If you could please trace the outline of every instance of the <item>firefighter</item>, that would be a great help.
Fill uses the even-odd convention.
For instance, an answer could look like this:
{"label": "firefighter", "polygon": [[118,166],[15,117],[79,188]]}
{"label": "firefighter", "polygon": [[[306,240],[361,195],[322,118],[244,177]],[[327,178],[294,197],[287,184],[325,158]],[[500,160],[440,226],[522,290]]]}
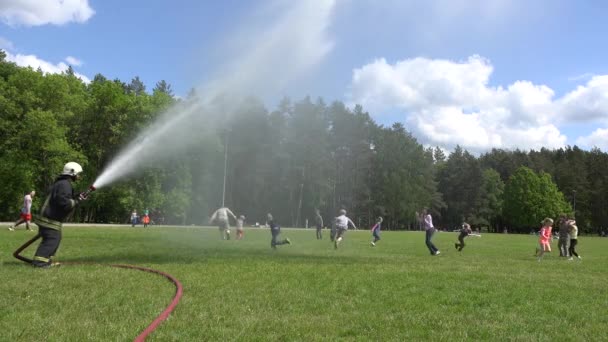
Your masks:
{"label": "firefighter", "polygon": [[34,215],[34,221],[39,227],[39,234],[43,240],[36,251],[32,264],[36,267],[46,268],[58,265],[58,263],[52,263],[51,259],[55,254],[60,244],[62,236],[62,223],[69,218],[78,204],[87,198],[85,194],[76,194],[73,189],[72,182],[76,182],[80,177],[80,173],[83,171],[81,166],[75,162],[68,162],[64,167],[62,172],[57,178],[52,186],[39,215]]}

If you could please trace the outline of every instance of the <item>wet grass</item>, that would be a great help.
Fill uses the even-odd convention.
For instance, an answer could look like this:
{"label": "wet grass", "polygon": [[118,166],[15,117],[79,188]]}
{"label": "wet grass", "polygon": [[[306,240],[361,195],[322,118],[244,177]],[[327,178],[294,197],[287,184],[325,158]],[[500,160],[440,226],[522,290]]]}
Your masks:
{"label": "wet grass", "polygon": [[[608,340],[607,325],[608,239],[581,236],[578,249],[583,258],[582,262],[568,261],[553,254],[538,262],[532,256],[536,241],[534,236],[485,234],[482,238],[468,238],[465,250],[460,253],[454,250],[455,233],[438,233],[434,239],[443,254],[433,257],[427,253],[422,232],[384,232],[377,247],[369,246],[370,234],[366,231],[349,231],[340,249],[334,250],[327,237],[319,241],[312,230],[283,230],[293,243],[271,251],[269,231],[261,229],[248,229],[242,241],[220,241],[218,230],[199,228],[77,228],[67,227],[57,258],[62,262],[85,263],[46,270],[34,269],[12,258],[11,253],[34,234],[21,231],[0,231],[0,340],[15,341],[120,341],[133,339],[168,305],[175,291],[173,285],[164,278],[149,273],[108,267],[109,264],[134,264],[164,271],[178,278],[184,286],[184,295],[176,310],[151,336],[149,340],[168,341],[238,340],[247,341],[324,341],[487,340]],[[34,248],[24,253],[32,256]]]}

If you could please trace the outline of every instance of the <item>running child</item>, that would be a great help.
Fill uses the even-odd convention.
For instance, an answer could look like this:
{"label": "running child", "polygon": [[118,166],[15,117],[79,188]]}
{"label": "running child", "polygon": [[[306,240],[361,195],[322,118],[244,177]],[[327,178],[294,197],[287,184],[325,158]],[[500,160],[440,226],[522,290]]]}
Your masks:
{"label": "running child", "polygon": [[26,226],[26,230],[31,231],[30,224],[32,217],[31,212],[32,200],[36,193],[34,190],[24,195],[23,201],[23,205],[20,214],[20,218],[12,225],[7,228],[12,232],[18,226],[24,222]]}
{"label": "running child", "polygon": [[243,228],[245,217],[244,215],[240,215],[238,219],[236,221],[236,238],[237,240],[241,240],[243,238],[244,234],[244,230]]}
{"label": "running child", "polygon": [[545,218],[542,222],[543,226],[541,227],[539,239],[539,247],[535,256],[537,256],[539,263],[543,257],[546,252],[551,252],[551,245],[550,245],[552,237],[552,231],[553,219],[549,218]]}
{"label": "running child", "polygon": [[266,223],[270,228],[272,236],[271,243],[271,248],[276,249],[276,246],[279,245],[287,244],[291,244],[291,242],[289,238],[285,238],[284,240],[278,241],[278,237],[280,233],[280,226],[276,224],[273,218],[272,214],[268,213],[267,216],[267,221]]}
{"label": "running child", "polygon": [[469,224],[465,222],[460,230],[460,233],[458,237],[459,242],[455,243],[455,247],[460,253],[465,246],[465,244],[464,239],[468,236],[472,234],[472,232],[471,228]]}
{"label": "running child", "polygon": [[382,217],[378,217],[375,225],[371,228],[373,240],[371,243],[372,246],[376,246],[376,242],[380,240],[380,235],[381,225],[383,221],[383,219]]}
{"label": "running child", "polygon": [[346,210],[342,209],[339,212],[340,216],[336,217],[336,234],[334,242],[334,248],[337,249],[342,240],[345,233],[348,228],[349,223],[356,230],[356,226],[352,220],[346,216]]}

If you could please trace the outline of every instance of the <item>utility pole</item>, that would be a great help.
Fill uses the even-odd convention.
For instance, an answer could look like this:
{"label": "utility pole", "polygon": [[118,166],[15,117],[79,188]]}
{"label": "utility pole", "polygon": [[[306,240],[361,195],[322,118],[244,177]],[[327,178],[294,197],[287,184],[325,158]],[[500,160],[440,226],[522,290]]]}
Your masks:
{"label": "utility pole", "polygon": [[227,168],[227,162],[228,142],[228,130],[225,130],[225,138],[224,145],[225,149],[224,158],[224,167],[223,184],[222,203],[222,207],[226,206],[225,205],[226,182]]}

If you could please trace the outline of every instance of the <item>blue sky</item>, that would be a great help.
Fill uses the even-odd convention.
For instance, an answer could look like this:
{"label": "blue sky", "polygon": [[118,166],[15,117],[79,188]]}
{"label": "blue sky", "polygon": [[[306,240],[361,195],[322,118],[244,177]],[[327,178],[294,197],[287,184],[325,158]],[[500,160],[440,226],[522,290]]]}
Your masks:
{"label": "blue sky", "polygon": [[[290,61],[285,49],[298,48],[289,38],[303,32],[297,39],[304,41],[308,31],[314,36],[310,41],[326,44],[322,53],[311,55],[312,65],[305,65],[279,86],[269,89],[262,95],[269,103],[285,95],[298,100],[306,95],[353,104],[361,103],[377,121],[386,125],[399,120],[423,143],[452,149],[457,143],[474,152],[482,152],[492,147],[509,148],[552,148],[576,144],[585,148],[598,147],[608,149],[608,64],[608,50],[603,43],[608,32],[608,3],[601,1],[502,0],[478,1],[441,0],[427,1],[317,0],[297,11],[316,11],[329,2],[332,15],[316,20],[298,21],[298,17],[289,17],[294,27],[278,26],[285,34],[267,55]],[[0,48],[7,50],[10,59],[22,64],[49,63],[47,72],[57,72],[68,63],[65,59],[70,56],[76,71],[85,78],[92,79],[96,73],[128,82],[139,75],[150,91],[161,78],[171,84],[176,94],[184,96],[191,87],[200,87],[231,73],[231,67],[269,39],[264,28],[279,20],[293,7],[306,1],[179,1],[51,0],[4,0],[0,6]],[[306,54],[315,49],[310,43],[301,51]]]}

